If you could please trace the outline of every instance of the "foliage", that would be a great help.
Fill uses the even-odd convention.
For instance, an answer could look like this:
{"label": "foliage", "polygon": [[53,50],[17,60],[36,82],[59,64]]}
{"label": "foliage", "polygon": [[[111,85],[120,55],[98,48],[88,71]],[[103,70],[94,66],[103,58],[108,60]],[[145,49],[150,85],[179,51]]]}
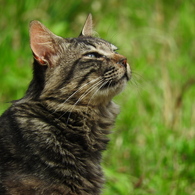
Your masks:
{"label": "foliage", "polygon": [[168,195],[195,195],[195,104],[194,100],[195,94],[194,56],[195,46],[194,2],[189,0],[184,1],[150,0],[123,0],[91,1],[87,0],[69,1],[59,0],[55,2],[50,0],[36,0],[26,1],[0,0],[0,26],[1,30],[0,43],[0,81],[1,85],[0,96],[0,109],[1,113],[9,106],[6,102],[22,97],[31,78],[31,69],[32,57],[29,45],[28,25],[31,20],[37,19],[41,21],[56,34],[66,37],[76,36],[80,33],[84,20],[90,11],[93,15],[95,28],[101,37],[114,43],[120,48],[119,52],[127,56],[133,72],[131,81],[124,92],[114,100],[121,105],[121,113],[118,117],[108,150],[104,154],[103,164],[107,181],[103,195],[145,195],[149,194]]}

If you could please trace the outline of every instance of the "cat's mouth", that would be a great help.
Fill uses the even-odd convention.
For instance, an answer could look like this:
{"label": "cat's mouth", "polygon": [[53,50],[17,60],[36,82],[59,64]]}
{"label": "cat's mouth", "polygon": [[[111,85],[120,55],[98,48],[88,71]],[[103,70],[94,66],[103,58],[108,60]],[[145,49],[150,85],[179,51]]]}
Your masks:
{"label": "cat's mouth", "polygon": [[126,84],[128,80],[129,82],[130,78],[131,75],[126,71],[119,79],[114,78],[116,79],[110,79],[110,81],[105,81],[103,86],[101,88],[102,90],[107,89],[116,88],[120,87],[118,88],[123,88],[122,86]]}
{"label": "cat's mouth", "polygon": [[126,72],[123,77],[118,80],[112,80],[109,82],[105,82],[105,83],[101,88],[101,89],[105,89],[114,87],[121,84],[122,83],[129,80],[129,77]]}
{"label": "cat's mouth", "polygon": [[129,64],[127,62],[126,67],[121,68],[117,70],[115,67],[113,67],[107,70],[104,75],[105,83],[101,88],[102,89],[114,87],[117,85],[123,84],[130,80],[131,76],[131,72]]}

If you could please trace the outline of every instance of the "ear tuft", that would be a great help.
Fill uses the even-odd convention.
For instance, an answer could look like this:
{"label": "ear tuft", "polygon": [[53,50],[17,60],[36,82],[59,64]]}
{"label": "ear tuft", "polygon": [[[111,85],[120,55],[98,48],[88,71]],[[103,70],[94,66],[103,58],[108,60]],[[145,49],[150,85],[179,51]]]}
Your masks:
{"label": "ear tuft", "polygon": [[80,34],[80,36],[93,36],[93,27],[92,14],[90,13],[87,18],[84,25],[82,30]]}

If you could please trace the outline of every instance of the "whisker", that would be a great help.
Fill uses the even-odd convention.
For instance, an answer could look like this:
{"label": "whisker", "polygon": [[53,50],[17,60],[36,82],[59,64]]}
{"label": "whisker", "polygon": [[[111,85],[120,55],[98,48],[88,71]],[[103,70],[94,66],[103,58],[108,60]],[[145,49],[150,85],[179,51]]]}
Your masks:
{"label": "whisker", "polygon": [[[83,89],[83,88],[91,83],[96,82],[98,79],[99,81],[99,78],[95,78],[97,79],[94,79],[85,84],[81,86],[73,93],[61,104],[64,104],[72,97],[77,93]],[[60,106],[58,106],[54,111],[53,113],[57,112],[57,110],[58,110]]]}
{"label": "whisker", "polygon": [[[71,83],[75,80],[79,78],[84,78],[84,76],[79,76],[77,77],[73,78],[75,79],[70,79],[72,80],[67,83],[66,84],[65,86],[60,89],[61,90],[62,90],[67,87],[67,85]],[[91,78],[92,80],[87,83],[89,83],[93,81],[94,80],[92,76]],[[100,78],[96,78],[94,79],[98,79]]]}
{"label": "whisker", "polygon": [[[87,108],[89,104],[94,96],[102,87],[102,86],[106,85],[109,81],[105,81],[107,82],[103,82],[99,88],[94,92],[89,101],[87,105]],[[107,87],[109,87],[112,81],[111,79],[109,86]]]}
{"label": "whisker", "polygon": [[94,79],[83,85],[77,90],[68,97],[64,102],[65,103],[72,97],[86,86],[93,82],[97,81],[99,78],[95,78],[97,79]]}
{"label": "whisker", "polygon": [[[75,103],[70,111],[69,115],[67,119],[67,123],[68,125],[68,121],[71,115],[72,110],[73,110],[78,103],[82,100],[93,90],[95,89],[93,88],[95,88],[101,83],[103,79],[99,81],[93,85],[88,89],[86,90],[84,94],[80,96],[80,97]],[[67,111],[66,114],[68,111],[67,109]]]}
{"label": "whisker", "polygon": [[[101,79],[101,80],[94,84],[86,90],[74,104],[71,109],[68,109],[64,114],[60,116],[60,118],[64,116],[69,110],[70,112],[70,113],[68,117],[67,122],[68,123],[69,118],[71,114],[71,112],[79,102],[85,98],[90,92],[94,90],[94,88],[95,88],[101,83],[103,79]],[[99,77],[96,81],[99,79],[100,79]]]}
{"label": "whisker", "polygon": [[[103,79],[101,80],[92,86],[87,90],[86,91],[77,101],[76,103],[77,103],[83,99],[85,97],[87,96],[85,95],[87,95],[95,88],[103,81]],[[86,92],[87,92],[88,93],[86,93]]]}

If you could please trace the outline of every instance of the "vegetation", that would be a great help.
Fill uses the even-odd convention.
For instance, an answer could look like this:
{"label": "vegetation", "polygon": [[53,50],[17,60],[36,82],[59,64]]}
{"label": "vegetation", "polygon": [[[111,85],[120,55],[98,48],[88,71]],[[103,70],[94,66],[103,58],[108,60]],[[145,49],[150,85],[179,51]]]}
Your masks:
{"label": "vegetation", "polygon": [[195,26],[194,17],[195,5],[193,0],[174,0],[170,1],[166,0],[126,0],[122,1],[118,0],[94,1],[85,0],[69,1],[60,0],[56,1],[46,0],[17,1],[9,0],[0,0],[0,26],[1,32],[0,41],[0,112],[2,113],[9,105],[8,101],[21,98],[24,93],[31,78],[31,69],[32,57],[29,45],[28,25],[31,20],[37,19],[41,21],[56,34],[66,37],[71,37],[79,34],[86,17],[90,11],[93,15],[95,28],[101,37],[115,44],[120,48],[119,52],[127,56],[133,72],[131,81],[124,92],[114,100],[121,106],[121,113],[118,117],[116,125],[112,135],[108,150],[104,154],[103,164],[107,181],[103,195],[146,195],[150,194],[161,195],[195,195],[195,73],[195,52]]}

